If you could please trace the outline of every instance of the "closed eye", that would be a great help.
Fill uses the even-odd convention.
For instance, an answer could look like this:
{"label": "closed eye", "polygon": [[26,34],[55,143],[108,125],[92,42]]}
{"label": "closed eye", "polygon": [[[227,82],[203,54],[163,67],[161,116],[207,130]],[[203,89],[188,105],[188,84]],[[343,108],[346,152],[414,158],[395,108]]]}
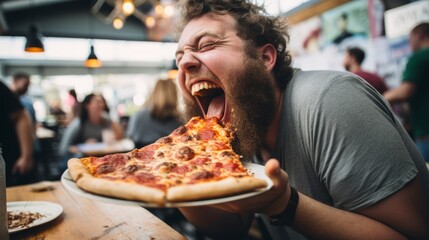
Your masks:
{"label": "closed eye", "polygon": [[216,42],[208,42],[210,43],[205,43],[200,46],[199,49],[200,50],[207,50],[215,46]]}

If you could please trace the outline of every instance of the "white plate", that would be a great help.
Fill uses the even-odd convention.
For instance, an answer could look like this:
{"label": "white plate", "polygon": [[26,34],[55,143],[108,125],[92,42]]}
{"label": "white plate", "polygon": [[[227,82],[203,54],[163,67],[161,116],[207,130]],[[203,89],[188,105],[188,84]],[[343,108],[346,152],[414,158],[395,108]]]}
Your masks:
{"label": "white plate", "polygon": [[36,220],[30,224],[24,227],[20,227],[9,229],[9,233],[13,233],[19,231],[35,227],[37,226],[51,221],[58,217],[63,211],[63,209],[61,205],[55,203],[40,201],[18,201],[16,202],[7,202],[7,211],[17,211],[39,213],[45,216]]}
{"label": "white plate", "polygon": [[77,147],[80,152],[88,152],[104,150],[104,149],[108,148],[108,145],[105,143],[90,143],[86,144],[78,144]]}
{"label": "white plate", "polygon": [[165,207],[169,208],[184,207],[188,207],[217,204],[241,199],[246,198],[260,194],[270,189],[273,184],[271,180],[265,175],[265,171],[264,166],[256,164],[246,162],[242,164],[256,177],[265,180],[267,183],[267,187],[255,191],[232,196],[225,197],[213,199],[201,200],[196,201],[176,202],[167,202],[161,206],[158,204],[139,201],[126,200],[109,197],[98,195],[85,191],[78,187],[72,179],[70,175],[68,169],[62,174],[61,179],[62,184],[64,185],[66,189],[80,196],[96,200],[112,203],[126,205],[137,205],[145,207]]}

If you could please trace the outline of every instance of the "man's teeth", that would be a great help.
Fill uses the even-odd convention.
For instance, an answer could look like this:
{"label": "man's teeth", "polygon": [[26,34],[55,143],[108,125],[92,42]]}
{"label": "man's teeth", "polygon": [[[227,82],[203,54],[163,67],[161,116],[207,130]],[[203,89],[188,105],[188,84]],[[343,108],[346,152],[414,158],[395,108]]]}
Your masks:
{"label": "man's teeth", "polygon": [[212,83],[205,82],[201,82],[193,85],[192,86],[191,92],[193,96],[198,95],[199,95],[198,92],[203,89],[210,89],[219,88],[218,86]]}

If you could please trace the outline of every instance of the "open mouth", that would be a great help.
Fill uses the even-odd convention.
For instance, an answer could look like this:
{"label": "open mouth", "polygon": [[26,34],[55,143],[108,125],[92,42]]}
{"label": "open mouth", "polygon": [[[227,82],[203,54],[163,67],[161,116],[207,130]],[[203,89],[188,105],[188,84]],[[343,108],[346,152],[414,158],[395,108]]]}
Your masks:
{"label": "open mouth", "polygon": [[199,105],[205,117],[216,117],[223,121],[227,120],[226,119],[227,107],[224,90],[219,86],[214,83],[207,81],[201,81],[192,85],[191,90],[191,94],[196,98]]}

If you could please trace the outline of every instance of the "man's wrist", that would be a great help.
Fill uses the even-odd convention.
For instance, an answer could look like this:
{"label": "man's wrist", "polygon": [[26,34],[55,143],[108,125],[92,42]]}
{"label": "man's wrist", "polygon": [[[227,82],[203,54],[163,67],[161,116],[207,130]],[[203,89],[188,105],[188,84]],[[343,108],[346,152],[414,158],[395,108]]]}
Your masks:
{"label": "man's wrist", "polygon": [[279,226],[292,225],[295,219],[296,210],[299,202],[299,196],[297,190],[292,187],[290,187],[290,196],[287,205],[281,213],[269,217],[270,224],[275,226]]}

